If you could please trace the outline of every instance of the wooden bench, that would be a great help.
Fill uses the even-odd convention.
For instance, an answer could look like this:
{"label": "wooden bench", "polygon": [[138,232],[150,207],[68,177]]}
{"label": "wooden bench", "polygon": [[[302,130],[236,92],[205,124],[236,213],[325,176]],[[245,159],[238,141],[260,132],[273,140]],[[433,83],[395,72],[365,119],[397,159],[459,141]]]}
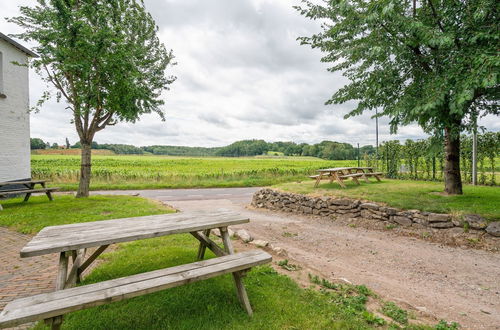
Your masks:
{"label": "wooden bench", "polygon": [[252,267],[270,262],[272,256],[261,250],[253,250],[224,256],[165,269],[148,272],[102,282],[19,299],[11,302],[7,305],[0,315],[0,328],[11,327],[30,322],[46,319],[51,319],[72,312],[163,290],[229,273],[247,270]]}
{"label": "wooden bench", "polygon": [[[308,177],[314,180],[317,180],[320,176],[319,174],[317,175],[312,175]],[[331,176],[330,174],[323,174],[322,177],[327,178]]]}
{"label": "wooden bench", "polygon": [[34,193],[45,193],[49,199],[49,200],[53,200],[51,193],[56,191],[60,188],[38,188],[36,189],[22,189],[16,190],[0,191],[0,196],[5,197],[11,195],[16,195],[25,194],[25,196],[24,201],[28,201],[30,196]]}
{"label": "wooden bench", "polygon": [[364,176],[366,174],[360,173],[355,173],[351,174],[341,175],[338,177],[343,179],[346,178],[355,178]]}
{"label": "wooden bench", "polygon": [[[59,263],[56,281],[56,292],[16,300],[9,303],[0,315],[0,328],[13,326],[27,322],[44,319],[54,329],[60,329],[63,315],[69,312],[150,293],[227,273],[232,273],[239,301],[248,314],[252,316],[252,309],[242,279],[247,269],[271,261],[271,256],[263,251],[259,250],[235,254],[227,227],[231,225],[247,223],[250,219],[224,210],[215,212],[197,212],[166,214],[45,227],[19,252],[22,258],[55,253],[59,253]],[[181,233],[189,233],[199,241],[198,259],[202,260],[208,247],[218,258],[108,281],[75,288],[83,273],[110,244],[132,241]],[[223,248],[210,239],[211,229],[219,228],[223,243]],[[86,249],[98,247],[85,259]]]}
{"label": "wooden bench", "polygon": [[[0,182],[0,188],[12,186],[14,187],[14,189],[8,190],[0,190],[0,197],[12,196],[25,194],[24,202],[27,202],[33,193],[45,193],[51,202],[53,200],[52,193],[60,189],[58,188],[48,188],[45,186],[46,180],[27,180],[25,181],[18,181]],[[43,187],[39,188],[35,188],[35,184],[39,184]],[[4,209],[0,204],[0,210]],[[16,188],[20,186],[23,188]]]}

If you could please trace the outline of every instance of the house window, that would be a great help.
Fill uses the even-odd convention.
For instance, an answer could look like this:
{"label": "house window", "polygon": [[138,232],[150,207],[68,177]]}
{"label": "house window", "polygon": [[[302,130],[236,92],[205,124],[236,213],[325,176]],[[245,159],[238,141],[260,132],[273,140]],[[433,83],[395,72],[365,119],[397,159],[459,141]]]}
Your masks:
{"label": "house window", "polygon": [[4,53],[0,52],[0,98],[4,98],[6,97],[4,93],[4,83],[3,66],[3,54]]}

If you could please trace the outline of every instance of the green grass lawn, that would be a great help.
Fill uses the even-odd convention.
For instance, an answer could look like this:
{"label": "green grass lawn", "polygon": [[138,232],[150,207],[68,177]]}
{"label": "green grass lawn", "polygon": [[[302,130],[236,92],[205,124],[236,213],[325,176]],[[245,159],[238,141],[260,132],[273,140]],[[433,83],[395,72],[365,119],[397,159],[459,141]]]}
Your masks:
{"label": "green grass lawn", "polygon": [[278,184],[273,187],[284,191],[307,194],[356,198],[386,203],[391,206],[403,209],[417,209],[425,211],[442,213],[479,214],[492,221],[500,220],[500,187],[463,185],[464,195],[450,196],[443,195],[444,183],[438,182],[395,180],[385,179],[381,182],[376,182],[372,178],[370,184],[362,182],[359,186],[352,181],[346,182],[347,188],[343,189],[335,182],[330,184],[325,179],[318,188],[314,188],[314,181],[308,181]]}
{"label": "green grass lawn", "polygon": [[92,196],[88,198],[81,198],[77,199],[72,196],[66,195],[56,195],[53,202],[49,201],[44,194],[43,196],[32,196],[28,202],[23,202],[23,198],[17,198],[4,201],[0,201],[4,209],[0,213],[0,226],[6,226],[22,233],[33,234],[48,226],[121,218],[158,214],[172,212],[172,210],[155,201],[139,197],[127,196]]}

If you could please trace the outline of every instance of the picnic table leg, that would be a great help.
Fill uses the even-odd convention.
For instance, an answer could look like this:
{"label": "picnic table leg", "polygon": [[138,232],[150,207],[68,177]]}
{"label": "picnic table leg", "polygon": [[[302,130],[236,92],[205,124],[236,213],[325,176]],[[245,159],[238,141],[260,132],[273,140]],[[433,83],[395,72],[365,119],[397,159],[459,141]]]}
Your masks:
{"label": "picnic table leg", "polygon": [[343,181],[338,175],[338,173],[333,174],[335,175],[335,179],[338,184],[343,188],[346,188],[346,186]]}
{"label": "picnic table leg", "polygon": [[[233,277],[237,290],[238,297],[244,309],[245,309],[250,317],[253,313],[248,297],[247,293],[242,280],[242,272],[234,272]],[[226,252],[229,254],[234,254],[234,250],[226,227],[222,227],[218,229],[220,230]]]}
{"label": "picnic table leg", "polygon": [[[201,241],[199,247],[197,257],[198,260],[203,260],[204,258],[205,253],[207,246],[202,242]],[[211,230],[212,229],[207,229],[203,231],[203,234],[208,238],[210,234]]]}
{"label": "picnic table leg", "polygon": [[362,177],[366,183],[370,183],[370,182],[365,174],[364,170],[360,169],[356,172],[364,174],[363,175]]}
{"label": "picnic table leg", "polygon": [[[361,185],[360,184],[357,178],[353,176],[352,179],[357,185]],[[347,173],[350,174],[356,174],[352,172],[354,171],[348,170]]]}
{"label": "picnic table leg", "polygon": [[[64,289],[66,283],[68,268],[68,256],[65,251],[60,253],[59,261],[58,272],[56,280],[56,291]],[[44,321],[50,326],[52,330],[59,330],[61,326],[63,320],[63,316],[58,316],[51,318]]]}
{"label": "picnic table leg", "polygon": [[[53,199],[52,195],[50,191],[46,191],[46,194],[49,200],[52,201],[53,201]],[[40,183],[43,188],[46,188],[46,186],[45,182],[42,182]]]}
{"label": "picnic table leg", "polygon": [[314,186],[316,189],[319,185],[322,177],[323,172],[322,174],[321,171],[316,180],[316,182]]}
{"label": "picnic table leg", "polygon": [[31,193],[26,193],[24,200],[24,202],[27,202],[29,199],[31,195]]}

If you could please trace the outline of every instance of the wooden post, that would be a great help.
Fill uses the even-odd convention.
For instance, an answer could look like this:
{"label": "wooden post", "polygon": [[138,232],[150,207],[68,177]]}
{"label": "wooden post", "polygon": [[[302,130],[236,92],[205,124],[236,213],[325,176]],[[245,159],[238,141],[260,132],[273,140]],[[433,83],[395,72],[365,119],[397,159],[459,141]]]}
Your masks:
{"label": "wooden post", "polygon": [[[56,290],[63,290],[65,286],[67,277],[68,267],[68,255],[64,252],[60,252],[58,272],[56,280]],[[63,320],[63,316],[58,316],[51,318],[44,321],[50,326],[52,330],[59,330],[61,326]]]}
{"label": "wooden post", "polygon": [[[237,290],[238,297],[244,309],[245,309],[249,316],[252,316],[253,312],[249,301],[247,293],[242,280],[242,276],[241,272],[234,272],[233,277]],[[234,254],[234,250],[226,227],[219,228],[222,237],[225,250],[229,254]]]}

